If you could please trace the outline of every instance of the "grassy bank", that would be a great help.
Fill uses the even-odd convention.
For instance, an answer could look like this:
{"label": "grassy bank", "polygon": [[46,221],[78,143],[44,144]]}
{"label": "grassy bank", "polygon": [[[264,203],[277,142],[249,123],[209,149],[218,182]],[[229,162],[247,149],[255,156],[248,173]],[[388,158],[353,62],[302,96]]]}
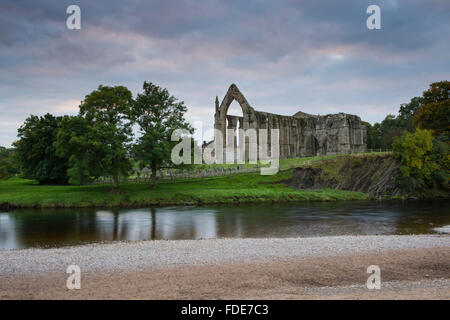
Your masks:
{"label": "grassy bank", "polygon": [[3,208],[12,207],[63,207],[118,206],[183,205],[200,204],[239,203],[249,202],[262,203],[297,201],[326,201],[368,199],[367,195],[357,192],[330,189],[310,190],[297,190],[287,186],[282,182],[292,176],[292,170],[285,170],[273,176],[263,176],[257,173],[198,179],[171,181],[160,181],[155,189],[147,184],[123,184],[119,193],[110,193],[112,186],[106,185],[62,186],[40,185],[35,181],[16,178],[0,181],[0,204]]}

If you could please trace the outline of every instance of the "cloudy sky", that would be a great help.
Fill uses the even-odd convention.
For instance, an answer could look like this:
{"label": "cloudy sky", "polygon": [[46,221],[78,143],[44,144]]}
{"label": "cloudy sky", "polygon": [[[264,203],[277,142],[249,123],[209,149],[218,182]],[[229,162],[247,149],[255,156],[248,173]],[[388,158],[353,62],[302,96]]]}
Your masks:
{"label": "cloudy sky", "polygon": [[[364,120],[371,122],[381,121],[387,113],[396,113],[400,104],[422,93],[431,82],[450,79],[450,0],[320,1],[266,0],[135,0],[119,1],[97,0],[76,1],[54,0],[0,0],[0,145],[9,146],[16,138],[17,129],[29,114],[43,115],[48,112],[59,115],[77,113],[80,100],[99,85],[125,85],[135,94],[139,92],[145,79],[167,88],[189,107],[188,117],[192,122],[202,120],[208,127],[213,121],[215,95],[222,99],[230,83],[236,83],[252,106],[259,110],[288,115],[301,110],[308,113],[323,114],[338,112],[357,114]],[[366,26],[366,9],[371,3],[381,6],[381,30],[368,30]],[[81,30],[67,30],[66,25],[66,9],[71,3],[81,7]]]}

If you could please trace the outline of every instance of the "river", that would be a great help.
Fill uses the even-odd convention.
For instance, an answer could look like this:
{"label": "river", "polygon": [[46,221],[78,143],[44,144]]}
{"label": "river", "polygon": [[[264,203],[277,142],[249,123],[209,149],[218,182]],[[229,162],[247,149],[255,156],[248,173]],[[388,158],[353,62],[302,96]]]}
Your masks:
{"label": "river", "polygon": [[387,201],[383,202],[371,201],[299,203],[281,204],[262,204],[231,206],[197,206],[187,207],[94,209],[90,208],[72,209],[38,209],[16,210],[8,212],[0,212],[0,250],[36,247],[57,247],[90,243],[127,240],[184,239],[220,238],[307,237],[338,235],[412,234],[434,233],[433,229],[450,224],[450,212],[448,199],[438,201]]}

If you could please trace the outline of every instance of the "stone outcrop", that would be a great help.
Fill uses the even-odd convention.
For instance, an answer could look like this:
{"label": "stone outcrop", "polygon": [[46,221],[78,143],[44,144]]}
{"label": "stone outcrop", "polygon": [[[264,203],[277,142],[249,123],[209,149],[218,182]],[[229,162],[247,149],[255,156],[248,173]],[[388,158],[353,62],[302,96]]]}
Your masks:
{"label": "stone outcrop", "polygon": [[380,155],[374,154],[369,155],[353,155],[343,156],[332,159],[321,161],[302,167],[295,168],[292,177],[288,179],[285,183],[290,186],[299,189],[317,189],[328,188],[355,191],[363,192],[377,198],[394,198],[403,195],[405,190],[401,190],[398,184],[398,176],[400,168],[400,163],[395,157],[389,154]]}
{"label": "stone outcrop", "polygon": [[[224,98],[220,104],[216,96],[216,104],[214,128],[220,130],[224,145],[227,144],[226,129],[268,129],[269,143],[271,129],[279,129],[279,142],[280,158],[300,157],[333,154],[360,152],[366,151],[367,139],[366,127],[361,123],[361,119],[355,115],[340,113],[321,116],[298,112],[292,116],[286,116],[265,112],[257,111],[251,106],[234,83],[229,88]],[[237,101],[242,109],[243,117],[227,115],[228,109],[233,100]]]}

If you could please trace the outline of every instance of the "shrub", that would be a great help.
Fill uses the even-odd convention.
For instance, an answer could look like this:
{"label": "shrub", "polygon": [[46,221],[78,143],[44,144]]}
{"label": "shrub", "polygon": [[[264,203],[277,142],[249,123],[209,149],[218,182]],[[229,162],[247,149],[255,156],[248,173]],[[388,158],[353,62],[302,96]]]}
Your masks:
{"label": "shrub", "polygon": [[425,129],[417,129],[415,133],[404,132],[402,136],[394,140],[393,147],[393,151],[395,156],[400,159],[401,164],[399,182],[401,186],[409,190],[413,190],[426,187],[448,187],[448,142],[442,137],[433,138],[432,131]]}

